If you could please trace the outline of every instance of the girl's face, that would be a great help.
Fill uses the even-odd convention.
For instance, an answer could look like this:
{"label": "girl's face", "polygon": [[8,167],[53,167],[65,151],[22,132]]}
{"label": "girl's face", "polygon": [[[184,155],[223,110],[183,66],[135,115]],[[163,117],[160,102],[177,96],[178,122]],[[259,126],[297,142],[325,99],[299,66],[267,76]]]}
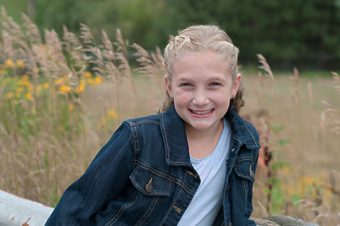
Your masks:
{"label": "girl's face", "polygon": [[181,118],[185,121],[185,125],[187,132],[212,132],[216,131],[229,107],[230,99],[236,95],[239,87],[241,76],[239,73],[233,81],[228,62],[218,54],[212,51],[199,52],[186,53],[181,56],[174,62],[172,79],[165,77],[165,83],[168,94],[174,98],[174,105],[177,112]]}

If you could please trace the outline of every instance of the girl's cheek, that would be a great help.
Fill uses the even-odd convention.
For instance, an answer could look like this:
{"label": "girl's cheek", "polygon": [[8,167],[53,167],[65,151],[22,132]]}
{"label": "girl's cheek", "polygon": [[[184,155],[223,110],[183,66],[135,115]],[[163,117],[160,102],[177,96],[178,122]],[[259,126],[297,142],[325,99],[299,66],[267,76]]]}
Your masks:
{"label": "girl's cheek", "polygon": [[179,103],[186,102],[190,100],[192,95],[190,93],[184,92],[178,92],[176,93],[175,93],[174,97],[175,97],[174,101]]}

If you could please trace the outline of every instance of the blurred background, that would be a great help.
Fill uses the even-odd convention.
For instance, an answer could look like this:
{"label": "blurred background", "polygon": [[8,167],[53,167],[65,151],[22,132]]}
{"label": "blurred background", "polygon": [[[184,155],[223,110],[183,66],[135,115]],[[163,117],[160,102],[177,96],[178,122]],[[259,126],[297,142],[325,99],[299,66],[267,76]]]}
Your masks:
{"label": "blurred background", "polygon": [[0,0],[0,70],[0,189],[55,207],[66,187],[84,172],[96,154],[124,119],[158,112],[164,96],[162,81],[164,73],[162,52],[170,35],[176,34],[178,30],[194,24],[217,24],[229,34],[240,51],[239,62],[242,74],[246,105],[241,111],[241,115],[256,125],[261,137],[261,150],[254,191],[254,217],[263,217],[273,214],[287,214],[324,225],[336,225],[340,220],[340,77],[340,0],[310,0],[306,1],[290,0],[283,1],[275,0],[185,0],[60,0],[56,1],[38,0]]}
{"label": "blurred background", "polygon": [[242,64],[254,64],[257,53],[261,53],[270,59],[272,65],[289,70],[294,66],[303,69],[323,69],[334,70],[339,69],[340,51],[340,0],[281,1],[277,0],[264,0],[260,3],[252,0],[202,0],[198,1],[192,0],[183,1],[179,0],[99,0],[95,1],[91,0],[76,1],[68,0],[53,1],[41,0],[1,0],[0,5],[5,5],[9,13],[16,21],[20,21],[20,13],[27,13],[40,29],[54,29],[60,34],[65,24],[71,32],[79,33],[80,28],[79,24],[84,23],[92,28],[94,34],[99,34],[103,28],[112,37],[116,28],[120,28],[127,39],[132,43],[136,42],[147,49],[152,49],[156,46],[164,47],[168,39],[169,34],[175,34],[177,30],[181,29],[188,25],[214,23],[219,25],[230,34],[236,44],[241,50],[240,60]]}

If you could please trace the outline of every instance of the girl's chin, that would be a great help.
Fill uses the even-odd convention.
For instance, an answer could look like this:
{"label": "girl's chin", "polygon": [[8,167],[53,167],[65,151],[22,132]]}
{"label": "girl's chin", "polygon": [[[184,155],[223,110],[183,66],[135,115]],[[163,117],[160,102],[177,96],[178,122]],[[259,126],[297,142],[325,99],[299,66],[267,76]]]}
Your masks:
{"label": "girl's chin", "polygon": [[204,122],[206,123],[200,122],[201,123],[195,122],[189,122],[191,123],[187,123],[191,128],[197,131],[204,131],[210,129],[213,125],[213,123],[209,122]]}

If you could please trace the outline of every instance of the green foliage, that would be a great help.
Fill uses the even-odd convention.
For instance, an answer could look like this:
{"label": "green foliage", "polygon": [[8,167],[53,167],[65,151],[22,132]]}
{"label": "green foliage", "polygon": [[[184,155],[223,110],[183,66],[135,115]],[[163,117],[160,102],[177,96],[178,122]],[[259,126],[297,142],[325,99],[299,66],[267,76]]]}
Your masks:
{"label": "green foliage", "polygon": [[21,16],[20,14],[23,12],[27,13],[26,12],[26,1],[20,0],[0,0],[0,7],[3,6],[5,6],[8,13],[12,16],[14,20],[19,21]]}
{"label": "green foliage", "polygon": [[163,18],[167,11],[163,1],[145,0],[131,0],[127,1],[123,0],[107,0],[95,1],[89,0],[77,1],[67,0],[50,2],[43,0],[37,0],[37,12],[36,21],[40,27],[56,29],[60,34],[63,25],[66,25],[70,31],[79,32],[79,24],[83,23],[92,28],[93,34],[99,36],[102,30],[107,31],[112,38],[117,28],[123,30],[124,34],[131,43],[136,42],[147,48],[153,48],[168,38],[168,32],[169,20],[159,19]]}
{"label": "green foliage", "polygon": [[271,214],[281,214],[284,207],[285,201],[286,201],[285,198],[284,193],[281,187],[279,182],[278,181],[274,187],[273,186],[272,195],[272,199]]}
{"label": "green foliage", "polygon": [[[99,36],[104,28],[112,37],[116,29],[120,28],[130,43],[136,42],[147,49],[152,49],[158,46],[165,46],[169,34],[174,34],[177,30],[193,24],[204,24],[215,23],[219,25],[229,33],[241,51],[240,57],[241,63],[250,63],[255,61],[256,53],[261,53],[271,60],[272,65],[281,68],[289,69],[295,66],[300,68],[307,65],[311,68],[326,68],[334,70],[339,68],[338,63],[340,59],[340,43],[338,39],[340,35],[340,5],[339,0],[315,0],[303,1],[289,0],[285,1],[273,0],[264,0],[260,2],[251,0],[185,0],[100,0],[96,1],[90,0],[77,1],[69,0],[50,1],[42,0],[31,0],[35,3],[36,11],[35,21],[41,29],[45,28],[54,29],[61,34],[63,24],[69,27],[70,31],[78,33],[80,28],[79,24],[83,23],[92,28],[95,35]],[[6,1],[0,0],[0,4],[5,4],[15,17],[19,17],[18,9],[26,13],[25,4],[11,4]],[[19,7],[16,12],[13,7]]]}
{"label": "green foliage", "polygon": [[216,23],[228,31],[236,44],[241,49],[241,53],[240,57],[243,62],[250,62],[255,60],[255,53],[261,53],[271,60],[272,64],[281,65],[287,68],[300,65],[311,64],[319,68],[324,67],[336,66],[335,62],[339,62],[340,44],[336,41],[340,34],[340,29],[337,29],[340,22],[340,8],[338,0],[331,0],[323,1],[319,0],[301,1],[290,0],[286,1],[272,0],[264,0],[260,2],[249,0],[236,0],[194,1],[168,0],[176,8],[175,12],[184,16],[184,22],[179,22],[180,25],[184,24],[186,25],[194,23]]}

